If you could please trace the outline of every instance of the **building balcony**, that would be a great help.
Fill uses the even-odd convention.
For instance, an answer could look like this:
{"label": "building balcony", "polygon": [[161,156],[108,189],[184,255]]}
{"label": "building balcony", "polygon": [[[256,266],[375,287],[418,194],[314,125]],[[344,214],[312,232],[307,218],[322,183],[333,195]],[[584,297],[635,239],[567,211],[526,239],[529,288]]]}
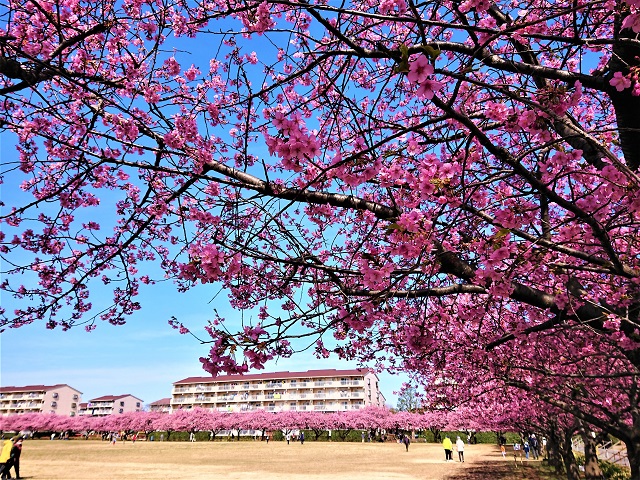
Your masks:
{"label": "building balcony", "polygon": [[207,396],[201,395],[203,396],[199,396],[195,397],[194,402],[197,403],[211,403],[215,402],[216,398],[215,396]]}
{"label": "building balcony", "polygon": [[322,387],[333,386],[335,382],[331,381],[315,381],[314,384],[315,387]]}
{"label": "building balcony", "polygon": [[193,403],[196,401],[196,397],[192,395],[190,396],[184,396],[174,399],[172,403]]}

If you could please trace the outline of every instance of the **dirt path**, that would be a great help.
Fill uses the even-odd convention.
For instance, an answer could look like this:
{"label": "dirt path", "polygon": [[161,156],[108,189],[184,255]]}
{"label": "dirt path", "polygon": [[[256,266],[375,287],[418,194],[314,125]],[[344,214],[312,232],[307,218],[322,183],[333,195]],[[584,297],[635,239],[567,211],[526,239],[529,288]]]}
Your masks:
{"label": "dirt path", "polygon": [[321,480],[330,479],[400,480],[507,479],[500,472],[514,472],[513,461],[503,460],[495,445],[478,445],[466,446],[465,463],[444,461],[444,452],[438,444],[412,444],[407,453],[403,445],[363,443],[293,443],[289,445],[284,442],[242,442],[230,443],[142,442],[111,445],[106,442],[92,441],[59,441],[33,440],[25,442],[21,462],[21,476],[30,480],[97,479],[156,480],[172,478],[190,480],[221,479],[228,480]]}

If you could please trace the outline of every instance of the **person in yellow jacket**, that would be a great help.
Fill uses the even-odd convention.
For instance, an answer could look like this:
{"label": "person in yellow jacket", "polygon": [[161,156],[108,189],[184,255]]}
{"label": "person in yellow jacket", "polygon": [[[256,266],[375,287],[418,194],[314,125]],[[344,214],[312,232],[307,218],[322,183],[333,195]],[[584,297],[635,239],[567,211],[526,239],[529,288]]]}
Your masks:
{"label": "person in yellow jacket", "polygon": [[2,479],[9,477],[9,469],[5,469],[10,458],[11,453],[14,443],[14,438],[5,441],[2,447],[0,454],[0,474]]}
{"label": "person in yellow jacket", "polygon": [[442,444],[445,452],[445,455],[446,461],[453,461],[452,453],[453,449],[453,447],[451,439],[447,436],[444,440]]}

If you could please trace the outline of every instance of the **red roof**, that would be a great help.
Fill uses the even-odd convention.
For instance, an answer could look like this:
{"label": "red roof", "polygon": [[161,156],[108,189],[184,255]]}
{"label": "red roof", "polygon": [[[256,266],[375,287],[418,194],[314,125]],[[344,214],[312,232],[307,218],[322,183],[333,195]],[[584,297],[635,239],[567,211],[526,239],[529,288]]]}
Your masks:
{"label": "red roof", "polygon": [[96,398],[89,400],[89,402],[97,402],[114,401],[125,397],[129,397],[129,396],[137,399],[138,400],[142,401],[142,400],[130,394],[125,394],[123,395],[108,395]]}
{"label": "red roof", "polygon": [[40,385],[18,386],[10,386],[0,387],[0,393],[23,392],[37,392],[48,391],[56,389],[63,387],[68,387],[77,392],[82,393],[66,384],[57,384],[55,385]]}
{"label": "red roof", "polygon": [[212,381],[218,382],[229,381],[243,381],[273,379],[299,378],[335,377],[344,376],[362,376],[368,373],[374,373],[366,369],[353,369],[347,370],[326,369],[322,370],[311,370],[303,372],[280,372],[253,374],[237,375],[225,375],[214,377],[189,377],[173,383],[175,385],[179,384],[198,383],[209,383]]}
{"label": "red roof", "polygon": [[164,398],[153,402],[148,405],[152,406],[159,406],[170,405],[171,398]]}

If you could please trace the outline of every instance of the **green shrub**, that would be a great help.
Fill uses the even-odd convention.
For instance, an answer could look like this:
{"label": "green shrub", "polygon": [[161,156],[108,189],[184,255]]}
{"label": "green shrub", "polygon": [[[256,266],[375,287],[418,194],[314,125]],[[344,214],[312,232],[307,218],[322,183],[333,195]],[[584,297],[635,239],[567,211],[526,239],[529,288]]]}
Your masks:
{"label": "green shrub", "polygon": [[610,462],[604,461],[599,461],[599,465],[605,478],[609,480],[628,480],[631,478],[631,474],[630,469],[626,468]]}
{"label": "green shrub", "polygon": [[[602,460],[598,460],[599,465],[605,479],[610,480],[628,480],[631,478],[631,474],[630,469],[607,461]],[[583,454],[579,453],[574,453],[577,465],[584,466],[585,462],[585,458]]]}

